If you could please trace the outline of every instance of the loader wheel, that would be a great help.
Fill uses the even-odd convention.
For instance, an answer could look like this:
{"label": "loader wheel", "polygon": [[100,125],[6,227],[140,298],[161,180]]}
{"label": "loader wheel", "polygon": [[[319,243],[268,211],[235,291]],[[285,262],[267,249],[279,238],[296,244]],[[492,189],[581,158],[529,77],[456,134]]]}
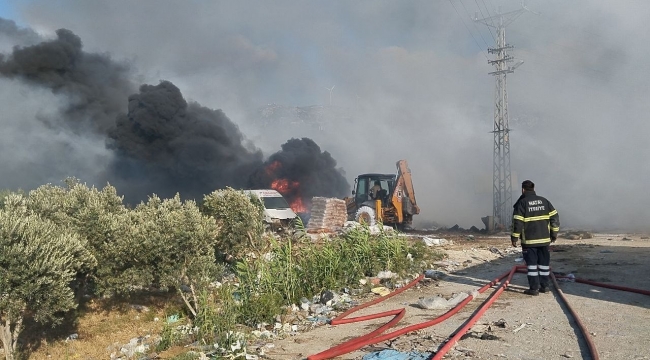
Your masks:
{"label": "loader wheel", "polygon": [[376,223],[376,214],[374,209],[368,206],[361,206],[357,211],[355,215],[355,219],[358,223],[363,224],[370,226],[374,226]]}

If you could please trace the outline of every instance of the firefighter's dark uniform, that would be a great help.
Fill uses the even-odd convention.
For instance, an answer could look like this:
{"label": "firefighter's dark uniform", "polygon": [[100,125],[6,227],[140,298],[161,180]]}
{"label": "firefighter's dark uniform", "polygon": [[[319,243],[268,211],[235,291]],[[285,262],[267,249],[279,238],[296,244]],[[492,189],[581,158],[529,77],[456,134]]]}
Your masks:
{"label": "firefighter's dark uniform", "polygon": [[546,198],[539,196],[533,191],[525,191],[513,207],[513,222],[511,238],[514,241],[521,239],[523,257],[528,269],[527,273],[530,289],[536,290],[549,287],[550,263],[549,244],[557,238],[560,224],[558,212]]}

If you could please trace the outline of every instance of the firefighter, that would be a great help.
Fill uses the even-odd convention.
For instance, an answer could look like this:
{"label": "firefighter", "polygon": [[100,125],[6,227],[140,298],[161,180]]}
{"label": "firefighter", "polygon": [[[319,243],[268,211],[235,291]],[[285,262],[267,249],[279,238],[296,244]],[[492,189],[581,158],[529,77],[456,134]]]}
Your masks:
{"label": "firefighter", "polygon": [[527,276],[529,284],[529,289],[525,290],[524,294],[536,296],[540,292],[545,293],[549,291],[550,260],[549,245],[556,241],[560,226],[558,212],[547,199],[536,194],[534,188],[534,182],[527,180],[522,183],[522,194],[513,207],[513,221],[511,237],[512,245],[516,247],[519,239],[521,239],[522,252],[527,268]]}

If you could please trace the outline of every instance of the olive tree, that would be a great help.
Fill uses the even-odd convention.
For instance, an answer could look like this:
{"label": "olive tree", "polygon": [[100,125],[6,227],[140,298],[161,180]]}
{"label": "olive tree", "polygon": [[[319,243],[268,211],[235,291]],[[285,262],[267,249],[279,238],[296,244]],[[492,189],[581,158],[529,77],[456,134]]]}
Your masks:
{"label": "olive tree", "polygon": [[215,191],[210,194],[205,196],[202,205],[202,212],[207,215],[213,217],[221,227],[221,231],[217,245],[217,250],[225,254],[240,255],[244,249],[252,247],[254,248],[259,246],[261,237],[264,231],[263,219],[264,219],[262,203],[253,195],[248,195],[244,192],[235,190],[231,188],[224,189]]}
{"label": "olive tree", "polygon": [[95,259],[86,248],[85,241],[66,229],[29,211],[22,196],[15,194],[11,194],[4,198],[4,205],[0,213],[0,335],[7,360],[13,359],[16,353],[18,340],[25,318],[29,316],[38,322],[56,324],[60,319],[60,313],[75,308],[76,304],[73,292],[69,285],[80,270],[94,267]]}
{"label": "olive tree", "polygon": [[[118,282],[115,287],[124,289],[125,285],[153,286],[163,289],[178,289],[189,309],[195,316],[197,312],[196,289],[216,279],[217,267],[214,250],[219,233],[219,226],[211,219],[203,215],[194,201],[182,202],[178,194],[174,198],[162,200],[154,194],[146,203],[141,203],[131,212],[128,246],[120,248],[121,253],[117,254],[115,260],[123,271],[120,275],[114,278]],[[180,289],[189,289],[190,297]]]}
{"label": "olive tree", "polygon": [[44,185],[30,192],[26,202],[28,209],[53,222],[74,232],[87,243],[91,252],[97,260],[97,267],[92,269],[81,269],[74,284],[77,288],[77,296],[82,296],[85,291],[86,284],[90,279],[95,286],[98,293],[113,292],[110,287],[111,279],[120,269],[116,268],[113,260],[116,255],[118,245],[123,243],[127,238],[129,217],[128,210],[123,204],[123,198],[118,196],[115,187],[108,185],[100,190],[94,187],[90,188],[74,179],[70,178],[65,180],[66,187]]}

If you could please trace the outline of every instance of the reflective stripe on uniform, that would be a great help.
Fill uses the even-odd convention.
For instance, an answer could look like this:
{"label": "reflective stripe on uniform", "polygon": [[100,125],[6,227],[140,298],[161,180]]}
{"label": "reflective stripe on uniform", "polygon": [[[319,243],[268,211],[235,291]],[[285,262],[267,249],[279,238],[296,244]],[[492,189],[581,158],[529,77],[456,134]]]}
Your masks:
{"label": "reflective stripe on uniform", "polygon": [[532,270],[536,270],[538,269],[538,265],[529,265],[528,264],[527,269]]}
{"label": "reflective stripe on uniform", "polygon": [[519,215],[515,215],[512,217],[516,220],[525,221],[523,216]]}
{"label": "reflective stripe on uniform", "polygon": [[559,232],[560,228],[558,227],[552,227],[551,230],[555,232]]}
{"label": "reflective stripe on uniform", "polygon": [[514,237],[518,238],[520,235],[519,233],[512,233],[511,236]]}
{"label": "reflective stripe on uniform", "polygon": [[550,274],[550,270],[549,272],[550,266],[542,265],[538,265],[540,272],[539,270],[539,275],[542,276],[549,276]]}
{"label": "reflective stripe on uniform", "polygon": [[529,271],[527,274],[527,276],[538,276],[539,274],[540,273],[536,271],[534,272]]}
{"label": "reflective stripe on uniform", "polygon": [[527,245],[532,244],[538,244],[552,241],[549,239],[551,238],[545,238],[543,239],[525,240],[522,241],[522,243]]}
{"label": "reflective stripe on uniform", "polygon": [[525,218],[524,217],[522,221],[527,222],[537,221],[544,220],[549,220],[551,216],[547,215],[540,215],[542,216],[529,217]]}
{"label": "reflective stripe on uniform", "polygon": [[554,211],[549,212],[549,216],[552,216],[557,214],[558,213],[557,210],[552,210]]}

